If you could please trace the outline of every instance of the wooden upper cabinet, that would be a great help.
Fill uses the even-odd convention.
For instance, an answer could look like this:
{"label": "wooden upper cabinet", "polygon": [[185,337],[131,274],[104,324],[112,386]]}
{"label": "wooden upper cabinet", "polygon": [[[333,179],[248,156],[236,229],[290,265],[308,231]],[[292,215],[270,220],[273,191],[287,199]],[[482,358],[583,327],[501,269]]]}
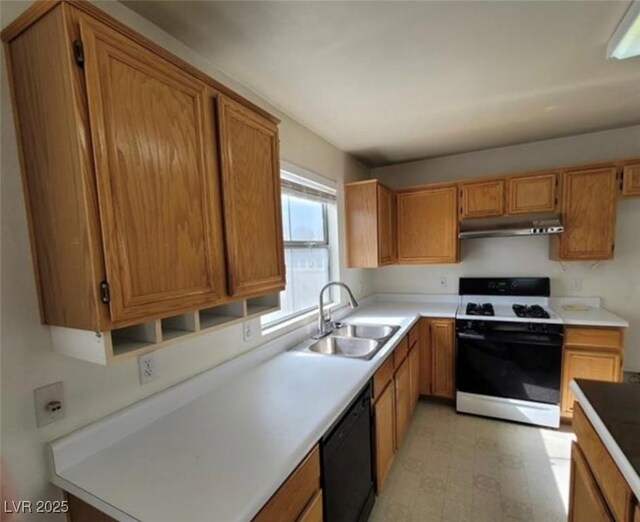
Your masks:
{"label": "wooden upper cabinet", "polygon": [[349,267],[370,268],[396,263],[397,242],[396,237],[396,197],[395,193],[375,180],[345,184],[345,220],[347,251],[347,262]]}
{"label": "wooden upper cabinet", "polygon": [[455,185],[449,185],[402,192],[398,194],[398,263],[453,263],[458,262],[458,250],[459,246],[458,233],[457,198],[457,189]]}
{"label": "wooden upper cabinet", "polygon": [[563,173],[561,210],[565,232],[551,238],[551,258],[561,260],[598,260],[611,259],[613,255],[615,234],[616,206],[616,167],[606,167],[593,169],[570,171]]}
{"label": "wooden upper cabinet", "polygon": [[640,163],[634,163],[623,167],[622,196],[640,196]]}
{"label": "wooden upper cabinet", "polygon": [[396,217],[397,213],[396,204],[396,195],[392,191],[381,185],[377,185],[378,212],[378,256],[380,265],[388,265],[396,262],[397,254],[396,227]]}
{"label": "wooden upper cabinet", "polygon": [[543,212],[552,212],[556,210],[557,206],[557,195],[558,175],[555,173],[537,175],[512,177],[507,179],[507,214],[523,214]]}
{"label": "wooden upper cabinet", "polygon": [[283,288],[284,278],[278,160],[277,120],[195,68],[111,18],[89,2],[50,2],[36,2],[3,30],[21,164],[23,184],[42,321],[50,325],[103,332],[214,306],[228,301],[227,274],[234,296],[258,295]]}
{"label": "wooden upper cabinet", "polygon": [[502,216],[505,212],[505,179],[490,180],[462,182],[460,185],[460,219],[477,218],[497,216]]}
{"label": "wooden upper cabinet", "polygon": [[213,101],[205,84],[99,22],[82,17],[81,28],[85,57],[85,73],[107,274],[111,297],[111,317],[114,322],[163,314],[217,302],[225,297],[223,242],[218,173],[214,146]]}
{"label": "wooden upper cabinet", "polygon": [[282,290],[285,284],[285,274],[280,193],[279,152],[278,134],[276,125],[225,96],[220,96],[218,105],[222,163],[222,180],[228,263],[228,278],[230,295],[239,297]]}

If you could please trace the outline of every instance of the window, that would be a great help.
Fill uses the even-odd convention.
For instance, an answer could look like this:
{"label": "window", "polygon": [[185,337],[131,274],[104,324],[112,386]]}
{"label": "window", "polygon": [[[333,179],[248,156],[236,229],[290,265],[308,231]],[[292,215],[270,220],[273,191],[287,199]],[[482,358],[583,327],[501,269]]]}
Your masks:
{"label": "window", "polygon": [[286,270],[286,289],[280,293],[281,310],[266,315],[261,318],[263,327],[269,327],[314,310],[318,304],[318,295],[321,288],[330,281],[332,261],[335,257],[335,237],[334,228],[336,207],[335,202],[335,190],[283,171],[282,175],[282,212],[285,262]]}

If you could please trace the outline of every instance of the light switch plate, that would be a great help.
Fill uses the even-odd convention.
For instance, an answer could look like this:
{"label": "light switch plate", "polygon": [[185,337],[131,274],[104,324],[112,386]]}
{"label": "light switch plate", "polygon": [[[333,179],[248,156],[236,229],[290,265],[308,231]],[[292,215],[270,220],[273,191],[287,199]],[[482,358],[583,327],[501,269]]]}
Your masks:
{"label": "light switch plate", "polygon": [[574,291],[582,291],[583,287],[583,279],[579,277],[575,277],[571,279],[571,289]]}
{"label": "light switch plate", "polygon": [[60,381],[34,390],[36,417],[37,427],[41,427],[63,419],[65,417],[64,390],[63,382]]}

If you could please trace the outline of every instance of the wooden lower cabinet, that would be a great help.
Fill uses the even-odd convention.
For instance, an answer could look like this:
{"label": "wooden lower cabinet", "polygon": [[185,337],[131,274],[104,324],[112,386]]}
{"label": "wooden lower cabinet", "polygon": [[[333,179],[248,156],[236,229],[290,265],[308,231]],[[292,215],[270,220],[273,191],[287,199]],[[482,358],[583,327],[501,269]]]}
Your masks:
{"label": "wooden lower cabinet", "polygon": [[323,501],[322,490],[319,490],[316,494],[314,498],[310,501],[308,505],[298,520],[298,522],[323,522]]}
{"label": "wooden lower cabinet", "polygon": [[420,394],[420,350],[417,342],[410,350],[408,355],[409,371],[409,380],[410,412],[413,412],[418,402]]}
{"label": "wooden lower cabinet", "polygon": [[622,370],[623,330],[618,328],[572,327],[566,327],[565,332],[565,340],[563,354],[561,391],[561,415],[568,420],[573,414],[574,402],[575,398],[569,387],[571,380],[579,378],[612,382],[622,381]]}
{"label": "wooden lower cabinet", "polygon": [[432,366],[431,379],[432,385],[431,394],[442,398],[453,399],[455,395],[455,341],[454,337],[455,333],[455,324],[453,320],[447,319],[435,319],[431,321],[431,336]]}
{"label": "wooden lower cabinet", "polygon": [[569,501],[569,520],[577,522],[588,521],[600,521],[633,522],[638,501],[607,449],[579,404],[576,403],[574,412],[573,425],[577,440],[572,449],[571,487]]}
{"label": "wooden lower cabinet", "polygon": [[[319,448],[317,445],[292,473],[256,516],[253,520],[257,522],[293,522],[298,520],[304,515],[306,509],[321,490],[320,485],[320,455]],[[315,520],[311,518],[307,520]]]}
{"label": "wooden lower cabinet", "polygon": [[[377,494],[381,492],[394,459],[395,454],[403,439],[420,394],[419,386],[420,366],[420,344],[418,340],[419,330],[415,329],[399,343],[393,352],[374,374],[373,381],[373,421],[375,462],[374,463],[376,488]],[[412,347],[407,351],[409,340],[413,341]]]}
{"label": "wooden lower cabinet", "polygon": [[116,522],[115,520],[84,501],[68,493],[67,492],[66,497],[69,509],[68,514],[68,522]]}
{"label": "wooden lower cabinet", "polygon": [[609,511],[605,500],[590,470],[585,458],[575,441],[572,445],[571,462],[570,497],[570,502],[568,522],[613,522],[614,520]]}
{"label": "wooden lower cabinet", "polygon": [[421,318],[419,322],[419,333],[420,339],[419,343],[420,357],[419,382],[420,395],[431,395],[432,352],[431,333],[431,320],[428,318]]}
{"label": "wooden lower cabinet", "polygon": [[395,456],[395,403],[394,384],[393,380],[389,380],[385,389],[377,398],[373,405],[374,441],[374,450],[375,458],[374,465],[375,473],[376,491],[380,494],[384,485]]}
{"label": "wooden lower cabinet", "polygon": [[395,408],[396,416],[395,429],[396,449],[399,447],[406,432],[411,413],[410,394],[410,384],[409,365],[408,358],[405,358],[396,371],[394,380],[395,388]]}
{"label": "wooden lower cabinet", "polygon": [[455,398],[455,323],[454,319],[430,318],[422,318],[419,324],[420,350],[419,361],[418,387],[420,395],[434,396],[442,398],[451,399]]}

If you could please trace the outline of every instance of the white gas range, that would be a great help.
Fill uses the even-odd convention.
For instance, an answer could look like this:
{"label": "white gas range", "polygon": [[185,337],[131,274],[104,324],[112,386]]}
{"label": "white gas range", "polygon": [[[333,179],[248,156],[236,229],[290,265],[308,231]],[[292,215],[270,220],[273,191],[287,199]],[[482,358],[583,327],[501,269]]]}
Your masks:
{"label": "white gas range", "polygon": [[560,388],[563,334],[562,320],[548,307],[550,283],[548,278],[460,278],[461,301],[456,316],[457,357],[456,370],[456,407],[457,411],[551,427],[560,427]]}

